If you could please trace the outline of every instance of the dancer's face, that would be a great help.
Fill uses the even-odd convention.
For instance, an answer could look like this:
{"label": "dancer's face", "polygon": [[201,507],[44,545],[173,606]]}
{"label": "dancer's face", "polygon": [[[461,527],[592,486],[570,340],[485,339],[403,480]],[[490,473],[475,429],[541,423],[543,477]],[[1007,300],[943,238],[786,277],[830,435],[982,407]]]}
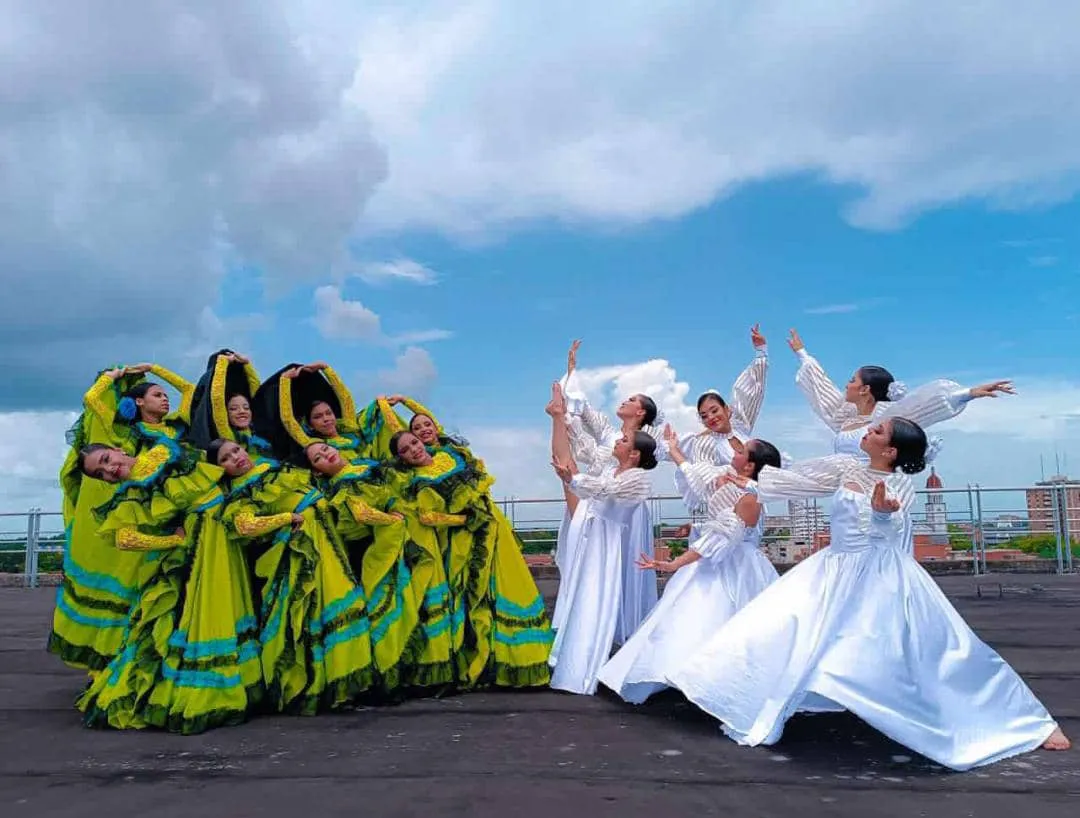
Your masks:
{"label": "dancer's face", "polygon": [[228,476],[233,477],[242,476],[252,469],[253,464],[245,449],[237,443],[230,441],[222,445],[218,451],[217,464],[222,467]]}
{"label": "dancer's face", "polygon": [[84,473],[90,477],[110,483],[119,483],[129,477],[135,458],[118,449],[98,449],[84,457]]}
{"label": "dancer's face", "polygon": [[335,437],[337,434],[337,420],[333,410],[330,405],[324,402],[319,402],[314,405],[309,413],[309,422],[313,430],[320,435],[324,437]]}
{"label": "dancer's face", "polygon": [[616,442],[613,448],[613,455],[620,464],[633,466],[638,462],[640,455],[634,447],[632,439],[627,435],[623,435]]}
{"label": "dancer's face", "polygon": [[232,428],[239,430],[245,430],[250,427],[252,416],[249,401],[242,395],[234,395],[229,400],[227,404],[227,409],[229,421]]}
{"label": "dancer's face", "polygon": [[142,398],[136,398],[136,404],[144,418],[153,418],[157,419],[169,414],[170,406],[168,395],[161,386],[153,383]]}
{"label": "dancer's face", "polygon": [[405,433],[398,440],[396,454],[406,463],[413,466],[429,465],[432,461],[432,457],[425,447],[423,442],[413,433]]}
{"label": "dancer's face", "polygon": [[863,383],[861,376],[860,371],[856,370],[847,384],[845,390],[845,401],[851,403],[856,403],[869,392],[869,388]]}
{"label": "dancer's face", "polygon": [[415,435],[426,445],[436,445],[438,442],[438,432],[435,423],[429,416],[422,414],[415,415],[410,423],[410,431]]}
{"label": "dancer's face", "polygon": [[750,452],[755,444],[755,440],[751,440],[740,450],[734,452],[731,463],[732,468],[739,474],[745,476],[750,476],[753,472],[753,464],[750,460]]}
{"label": "dancer's face", "polygon": [[322,443],[313,443],[306,448],[306,455],[311,466],[316,471],[331,476],[339,473],[346,463],[337,450],[328,444]]}
{"label": "dancer's face", "polygon": [[872,458],[879,457],[886,460],[894,461],[898,451],[892,445],[892,423],[888,419],[870,427],[860,442],[860,448]]}
{"label": "dancer's face", "polygon": [[641,400],[642,395],[633,395],[622,402],[616,411],[617,417],[621,420],[635,420],[640,424],[644,418],[645,410]]}
{"label": "dancer's face", "polygon": [[714,398],[709,397],[702,402],[701,407],[698,411],[699,417],[704,426],[714,433],[727,434],[731,433],[730,409]]}

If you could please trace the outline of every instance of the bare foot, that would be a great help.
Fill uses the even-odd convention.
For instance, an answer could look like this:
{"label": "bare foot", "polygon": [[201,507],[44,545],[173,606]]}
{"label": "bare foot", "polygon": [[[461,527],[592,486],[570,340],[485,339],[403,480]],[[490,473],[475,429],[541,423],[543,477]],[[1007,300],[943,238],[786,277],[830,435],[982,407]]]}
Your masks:
{"label": "bare foot", "polygon": [[1061,751],[1070,749],[1071,745],[1070,741],[1063,732],[1058,726],[1042,746],[1043,750],[1057,751]]}

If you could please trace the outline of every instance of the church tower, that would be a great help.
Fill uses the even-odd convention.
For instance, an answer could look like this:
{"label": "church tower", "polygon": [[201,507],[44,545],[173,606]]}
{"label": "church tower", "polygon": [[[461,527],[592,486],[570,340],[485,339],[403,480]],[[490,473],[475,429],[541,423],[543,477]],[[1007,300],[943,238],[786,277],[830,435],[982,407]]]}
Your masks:
{"label": "church tower", "polygon": [[926,482],[926,488],[928,492],[925,507],[925,518],[931,544],[948,544],[947,509],[943,493],[934,489],[943,489],[943,482],[932,466],[931,472]]}

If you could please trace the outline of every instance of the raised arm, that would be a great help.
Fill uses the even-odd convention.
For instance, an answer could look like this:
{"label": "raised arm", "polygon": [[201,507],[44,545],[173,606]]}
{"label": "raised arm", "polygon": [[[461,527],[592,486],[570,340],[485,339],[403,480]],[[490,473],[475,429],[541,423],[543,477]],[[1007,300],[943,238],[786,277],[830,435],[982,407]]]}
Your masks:
{"label": "raised arm", "polygon": [[744,436],[751,435],[760,413],[764,401],[768,363],[767,345],[765,337],[759,333],[757,323],[751,330],[755,353],[755,357],[746,369],[737,378],[732,388],[729,401],[732,425]]}
{"label": "raised arm", "polygon": [[830,496],[841,486],[844,472],[856,460],[850,455],[831,455],[824,457],[799,462],[786,469],[779,469],[766,465],[760,472],[757,479],[757,492],[762,503],[774,500]]}
{"label": "raised arm", "polygon": [[587,474],[594,475],[600,475],[613,461],[613,456],[610,449],[605,450],[600,447],[590,434],[585,431],[581,418],[576,416],[566,416],[566,426],[568,433],[571,453],[580,470]]}
{"label": "raised arm", "polygon": [[644,470],[633,468],[616,475],[592,475],[580,473],[573,475],[568,486],[578,496],[585,499],[611,500],[619,504],[635,504],[648,498],[651,487],[647,474]]}
{"label": "raised arm", "polygon": [[179,407],[174,415],[185,423],[190,423],[192,406],[196,386],[179,375],[157,364],[152,364],[148,371],[167,383],[180,393],[181,399]]}
{"label": "raised arm", "polygon": [[295,442],[304,447],[320,441],[307,434],[293,412],[291,389],[293,379],[287,371],[279,379],[279,409],[280,419],[286,431]]}
{"label": "raised arm", "polygon": [[213,421],[218,435],[223,438],[230,440],[235,440],[235,436],[229,422],[225,392],[228,368],[230,364],[229,358],[225,355],[218,355],[215,360],[214,369],[210,385],[209,396]]}
{"label": "raised arm", "polygon": [[998,381],[974,387],[964,387],[951,380],[940,379],[925,384],[895,401],[877,404],[882,408],[875,418],[901,417],[911,420],[924,428],[953,418],[960,414],[972,400],[982,397],[995,397],[999,394],[1015,394],[1011,381]]}
{"label": "raised arm", "polygon": [[115,411],[110,409],[103,400],[105,393],[112,388],[116,380],[124,374],[124,369],[116,368],[104,372],[98,377],[90,388],[85,394],[83,400],[85,408],[90,412],[94,414],[106,429],[111,429],[114,419]]}
{"label": "raised arm", "polygon": [[815,414],[834,432],[840,431],[846,422],[854,418],[858,412],[854,406],[846,402],[843,395],[837,387],[829,378],[817,360],[810,356],[796,331],[791,329],[789,345],[800,359],[800,367],[796,375],[796,383],[808,401]]}
{"label": "raised arm", "polygon": [[338,420],[344,420],[347,425],[355,425],[357,414],[354,401],[350,391],[333,368],[327,365],[321,369],[323,373],[338,399],[342,417]]}

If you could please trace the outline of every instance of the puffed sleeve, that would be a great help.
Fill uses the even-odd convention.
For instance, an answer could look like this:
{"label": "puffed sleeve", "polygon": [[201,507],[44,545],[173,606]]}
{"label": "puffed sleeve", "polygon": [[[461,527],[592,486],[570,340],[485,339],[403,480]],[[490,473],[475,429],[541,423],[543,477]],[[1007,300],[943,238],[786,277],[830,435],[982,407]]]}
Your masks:
{"label": "puffed sleeve", "polygon": [[924,428],[954,418],[962,412],[971,400],[970,389],[953,381],[941,379],[930,382],[912,391],[899,400],[877,404],[884,408],[874,415],[880,420],[892,417],[901,417],[911,420]]}
{"label": "puffed sleeve", "polygon": [[751,435],[763,405],[768,365],[767,346],[755,347],[755,357],[748,367],[741,373],[734,383],[729,401],[732,424],[735,429],[744,436]]}
{"label": "puffed sleeve", "polygon": [[808,401],[815,414],[834,432],[840,431],[845,423],[856,417],[857,411],[854,405],[846,402],[842,393],[829,378],[819,363],[803,347],[798,353],[801,363],[796,376],[796,383]]}
{"label": "puffed sleeve", "polygon": [[858,462],[850,455],[832,455],[799,462],[785,469],[779,469],[766,465],[760,472],[757,479],[757,490],[761,501],[827,496],[834,493],[841,485],[844,473]]}
{"label": "puffed sleeve", "polygon": [[643,469],[633,468],[616,475],[591,475],[580,473],[574,475],[570,483],[570,489],[578,496],[585,499],[607,499],[626,504],[633,504],[648,499],[651,487],[647,474]]}

